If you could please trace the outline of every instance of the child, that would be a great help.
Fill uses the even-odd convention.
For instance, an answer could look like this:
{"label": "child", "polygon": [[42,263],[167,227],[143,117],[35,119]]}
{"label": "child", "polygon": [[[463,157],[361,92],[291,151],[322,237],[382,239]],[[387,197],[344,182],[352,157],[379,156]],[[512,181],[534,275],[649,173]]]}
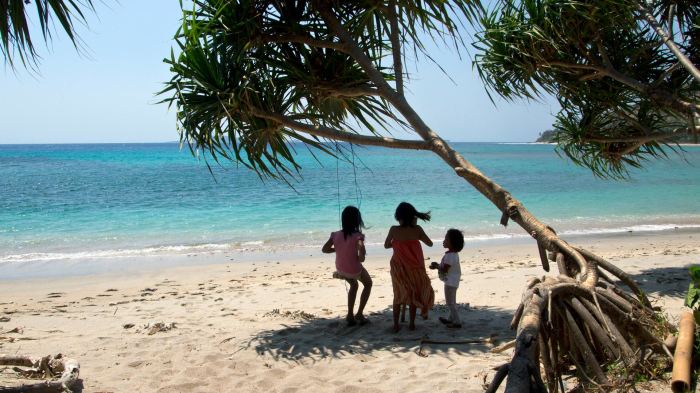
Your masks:
{"label": "child", "polygon": [[434,304],[434,292],[432,288],[426,270],[420,241],[431,247],[433,243],[417,223],[417,218],[426,221],[430,220],[430,214],[419,212],[409,203],[403,202],[398,205],[394,216],[400,225],[391,227],[385,241],[385,248],[393,248],[393,254],[390,262],[393,294],[393,329],[395,333],[400,330],[399,319],[401,305],[409,305],[409,330],[415,330],[415,320],[417,308],[421,308],[423,317],[427,318],[428,311]]}
{"label": "child", "polygon": [[461,270],[459,258],[459,252],[464,248],[464,238],[462,232],[456,229],[449,229],[446,234],[443,243],[443,247],[448,249],[442,259],[440,264],[433,262],[430,266],[431,269],[437,269],[440,280],[444,282],[444,287],[446,303],[450,311],[449,319],[441,317],[438,319],[449,328],[461,328],[461,323],[457,309],[456,294],[461,276]]}
{"label": "child", "polygon": [[[364,226],[359,209],[353,206],[346,206],[341,215],[342,229],[332,233],[322,249],[322,253],[336,253],[335,263],[337,268],[334,277],[344,279],[351,285],[348,294],[348,313],[346,318],[348,326],[353,326],[357,324],[363,325],[368,322],[367,318],[363,315],[363,311],[370,295],[372,284],[372,280],[367,271],[361,264],[365,259],[366,251],[364,243],[364,236],[359,229]],[[353,314],[354,305],[358,288],[358,280],[364,284],[357,313]]]}

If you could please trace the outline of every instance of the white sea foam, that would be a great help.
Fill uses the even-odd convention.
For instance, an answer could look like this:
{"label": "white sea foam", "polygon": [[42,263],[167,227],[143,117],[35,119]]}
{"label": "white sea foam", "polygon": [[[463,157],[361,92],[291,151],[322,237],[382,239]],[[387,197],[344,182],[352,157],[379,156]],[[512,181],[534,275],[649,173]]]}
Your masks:
{"label": "white sea foam", "polygon": [[241,246],[249,246],[262,245],[266,242],[262,241],[249,241],[241,243]]}
{"label": "white sea foam", "polygon": [[98,259],[107,258],[118,258],[138,256],[149,256],[173,254],[184,254],[196,252],[210,252],[234,250],[240,249],[236,245],[224,243],[220,244],[214,243],[210,244],[184,245],[173,245],[167,246],[149,247],[137,249],[120,249],[98,250],[71,252],[53,252],[16,254],[4,256],[0,256],[0,263],[39,261],[64,260]]}
{"label": "white sea foam", "polygon": [[[289,251],[319,248],[322,240],[305,238],[304,240],[285,239],[283,242],[262,240],[248,241],[237,243],[209,243],[205,244],[156,246],[134,249],[114,249],[68,252],[35,252],[0,256],[0,263],[13,263],[47,261],[104,259],[111,258],[125,258],[139,256],[180,255],[199,253],[274,251]],[[612,227],[598,227],[583,229],[571,229],[559,231],[560,235],[600,235],[633,232],[653,232],[680,229],[700,229],[700,224],[670,224],[647,224]],[[527,233],[519,232],[511,232],[507,233],[489,233],[483,234],[465,233],[465,242],[483,242],[513,239],[520,239],[528,237]],[[368,247],[383,247],[383,242],[366,242]],[[432,239],[436,244],[440,244],[441,239]],[[385,234],[381,234],[380,239]]]}
{"label": "white sea foam", "polygon": [[642,225],[637,225],[609,228],[595,228],[576,230],[566,230],[561,232],[562,235],[583,235],[604,234],[608,234],[630,232],[652,232],[676,229],[683,229],[700,228],[700,224],[644,224]]}

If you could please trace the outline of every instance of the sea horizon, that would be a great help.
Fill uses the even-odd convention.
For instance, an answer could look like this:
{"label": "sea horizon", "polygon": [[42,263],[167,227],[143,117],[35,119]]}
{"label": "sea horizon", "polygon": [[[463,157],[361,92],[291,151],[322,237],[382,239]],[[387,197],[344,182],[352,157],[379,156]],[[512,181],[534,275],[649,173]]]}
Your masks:
{"label": "sea horizon", "polygon": [[[388,227],[395,224],[392,211],[401,200],[411,202],[420,210],[433,212],[433,220],[422,224],[431,238],[439,241],[448,227],[462,229],[468,242],[525,238],[527,234],[513,222],[506,229],[498,224],[500,212],[438,158],[428,152],[355,147],[359,157],[354,171],[350,163],[320,156],[318,163],[306,150],[297,149],[297,157],[303,168],[300,181],[293,181],[294,189],[279,181],[262,181],[251,171],[233,164],[212,165],[212,172],[185,149],[171,148],[179,142],[107,143],[0,145],[0,267],[6,263],[207,252],[232,252],[244,250],[302,250],[320,247],[330,232],[338,229],[338,210],[348,204],[359,205],[368,228],[364,229],[369,247],[381,247]],[[553,145],[530,142],[452,142],[455,148],[490,177],[507,189],[541,220],[563,235],[612,234],[633,231],[661,231],[679,228],[700,228],[700,210],[694,202],[700,189],[700,180],[694,171],[700,163],[700,148],[689,146],[682,157],[672,153],[667,160],[649,161],[645,169],[632,171],[629,181],[600,180],[587,171],[556,155]]]}

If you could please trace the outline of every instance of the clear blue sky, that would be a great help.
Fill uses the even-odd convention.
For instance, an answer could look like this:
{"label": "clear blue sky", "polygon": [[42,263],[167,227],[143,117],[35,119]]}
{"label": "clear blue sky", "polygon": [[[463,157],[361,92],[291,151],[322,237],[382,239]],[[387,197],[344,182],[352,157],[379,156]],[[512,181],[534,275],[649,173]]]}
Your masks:
{"label": "clear blue sky", "polygon": [[[173,0],[155,0],[143,1],[123,0],[119,3],[109,0],[97,3],[97,15],[89,15],[87,28],[79,29],[86,50],[78,54],[68,39],[59,34],[47,49],[40,41],[40,35],[35,34],[42,59],[38,76],[22,69],[14,71],[6,67],[0,74],[0,144],[25,143],[93,143],[174,141],[178,139],[174,111],[161,104],[155,94],[170,77],[167,65],[162,62],[173,44],[172,38],[179,24],[180,14],[178,2]],[[456,54],[436,47],[432,55],[452,77],[455,83],[442,74],[436,66],[424,60],[407,68],[413,75],[408,87],[408,100],[431,127],[445,138],[455,141],[533,141],[540,132],[550,127],[559,105],[552,98],[545,103],[497,101],[497,107],[491,103],[467,56],[460,60]]]}

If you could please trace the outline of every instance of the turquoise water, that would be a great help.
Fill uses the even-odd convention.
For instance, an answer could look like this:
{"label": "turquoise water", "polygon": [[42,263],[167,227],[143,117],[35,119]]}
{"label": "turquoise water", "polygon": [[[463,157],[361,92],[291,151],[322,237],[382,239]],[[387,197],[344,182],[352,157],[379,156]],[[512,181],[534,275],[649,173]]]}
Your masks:
{"label": "turquoise water", "polygon": [[[304,168],[294,190],[283,183],[271,181],[263,182],[251,171],[233,166],[213,167],[213,177],[205,165],[173,144],[55,145],[0,145],[0,262],[166,253],[297,247],[319,247],[330,231],[338,229],[338,205],[359,204],[366,222],[368,243],[380,244],[393,220],[393,210],[400,201],[410,201],[420,210],[432,210],[433,220],[424,226],[431,238],[440,239],[447,227],[462,228],[470,241],[524,235],[518,227],[499,227],[500,212],[432,153],[371,148],[355,148],[362,162],[357,161],[356,177],[349,163],[322,156],[320,164],[301,146],[297,155]],[[687,147],[684,156],[653,162],[646,169],[633,172],[631,181],[605,181],[557,156],[551,145],[454,143],[456,149],[523,202],[536,216],[563,233],[599,233],[635,230],[659,230],[682,226],[700,226],[700,175],[700,147]]]}

